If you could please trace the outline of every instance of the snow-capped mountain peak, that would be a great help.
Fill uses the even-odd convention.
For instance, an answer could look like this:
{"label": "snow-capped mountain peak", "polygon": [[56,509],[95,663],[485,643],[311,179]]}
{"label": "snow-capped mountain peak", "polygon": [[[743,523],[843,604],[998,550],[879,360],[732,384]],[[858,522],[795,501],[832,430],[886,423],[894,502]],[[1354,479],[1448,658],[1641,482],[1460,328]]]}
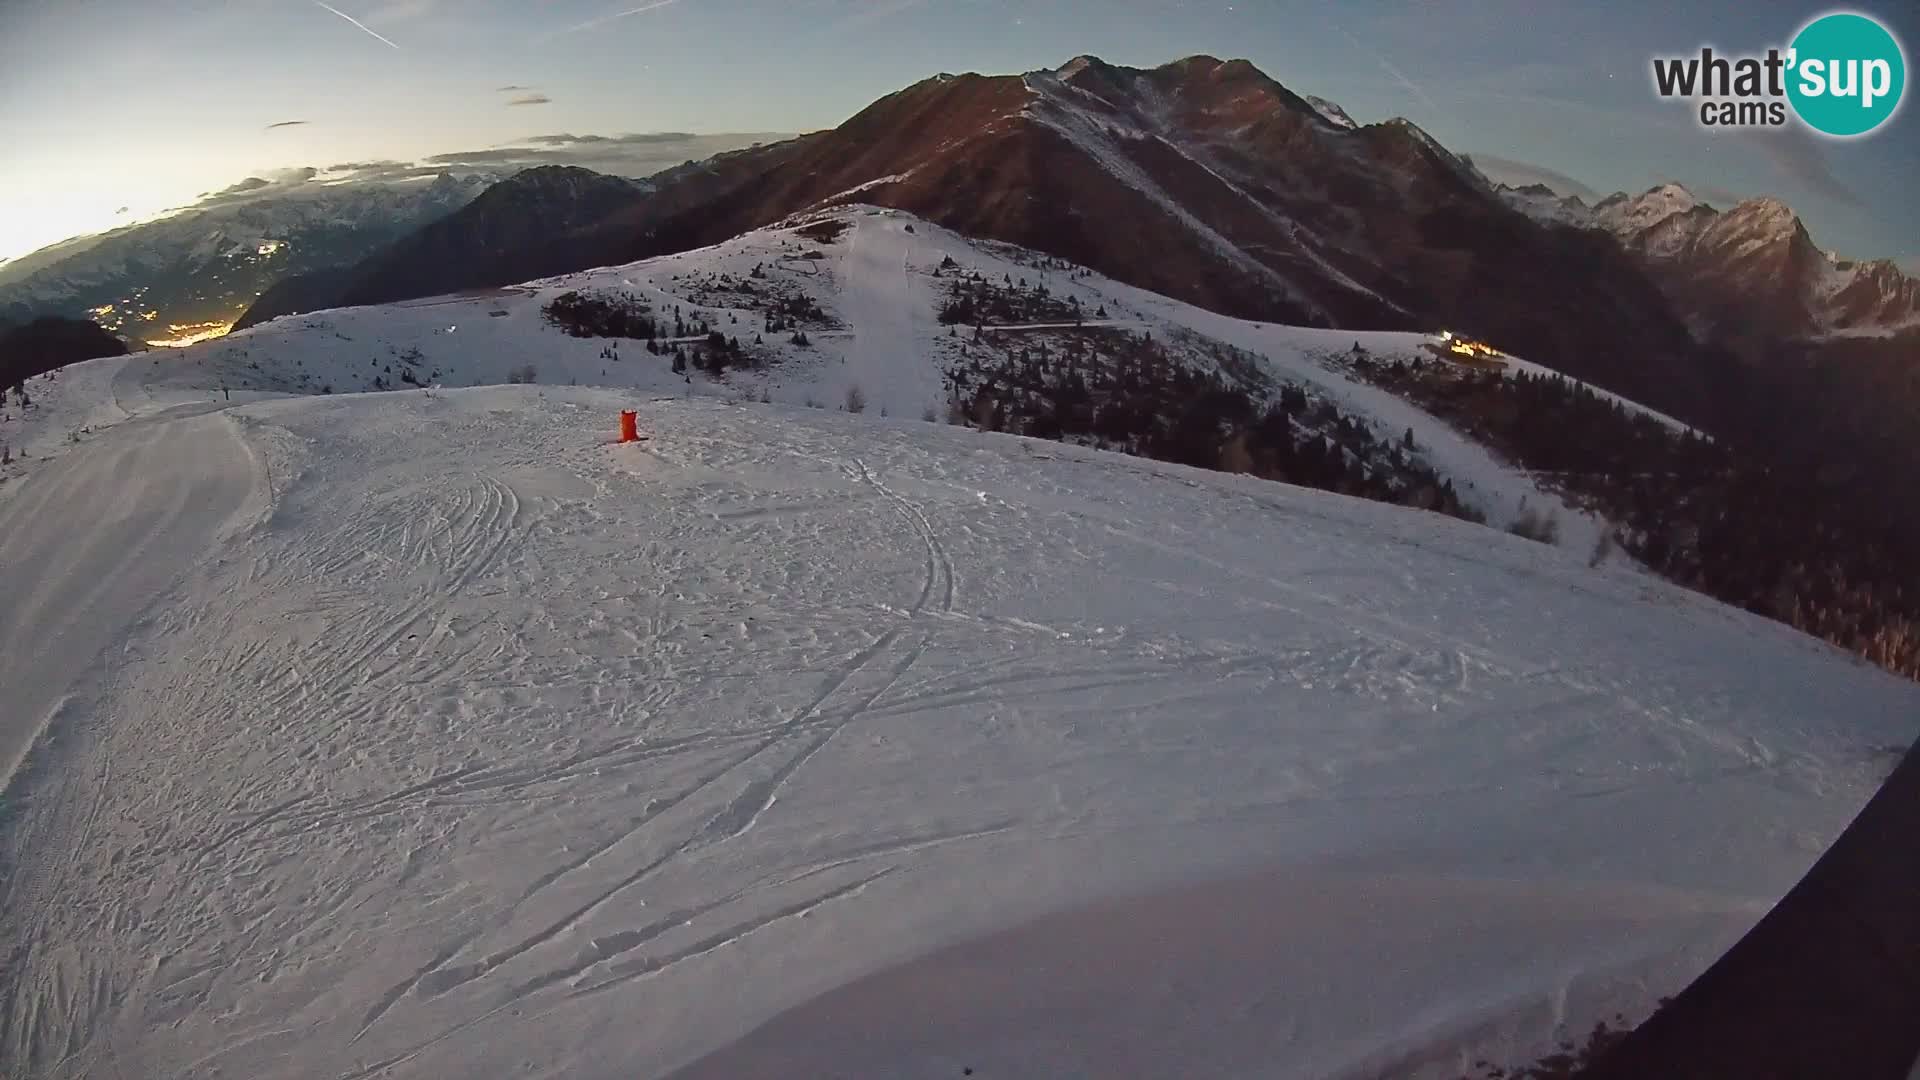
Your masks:
{"label": "snow-capped mountain peak", "polygon": [[1618,235],[1643,232],[1675,216],[1699,211],[1712,212],[1712,208],[1698,199],[1685,186],[1670,182],[1656,186],[1637,196],[1617,194],[1601,201],[1594,209],[1595,223]]}
{"label": "snow-capped mountain peak", "polygon": [[1309,94],[1302,96],[1324,120],[1338,128],[1349,130],[1357,129],[1360,125],[1338,104],[1324,98]]}
{"label": "snow-capped mountain peak", "polygon": [[1750,340],[1756,333],[1794,339],[1896,335],[1920,328],[1920,284],[1886,260],[1856,262],[1817,247],[1794,209],[1775,196],[1754,197],[1719,212],[1677,184],[1664,184],[1638,196],[1614,195],[1596,206],[1591,223],[1608,231],[1640,259],[1701,335]]}
{"label": "snow-capped mountain peak", "polygon": [[1699,204],[1700,200],[1685,186],[1677,182],[1669,181],[1651,188],[1641,197],[1645,200],[1656,200],[1681,209],[1686,209]]}
{"label": "snow-capped mountain peak", "polygon": [[1790,206],[1780,199],[1770,196],[1759,196],[1741,201],[1722,211],[1714,211],[1720,220],[1715,225],[1721,228],[1733,227],[1749,233],[1783,237],[1804,229],[1800,219]]}
{"label": "snow-capped mountain peak", "polygon": [[1099,59],[1090,55],[1083,54],[1074,58],[1053,71],[1055,77],[1063,81],[1071,81],[1084,71],[1102,63]]}
{"label": "snow-capped mountain peak", "polygon": [[1563,196],[1541,182],[1516,187],[1501,183],[1495,186],[1496,193],[1506,205],[1543,224],[1584,228],[1597,228],[1595,210],[1577,196]]}

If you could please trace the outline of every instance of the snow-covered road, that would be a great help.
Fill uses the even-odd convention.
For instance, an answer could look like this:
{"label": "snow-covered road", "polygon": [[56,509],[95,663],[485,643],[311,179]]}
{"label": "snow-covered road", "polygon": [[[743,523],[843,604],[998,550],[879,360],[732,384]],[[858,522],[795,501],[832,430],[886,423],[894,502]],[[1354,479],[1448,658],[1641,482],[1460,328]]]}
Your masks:
{"label": "snow-covered road", "polygon": [[[1056,934],[1061,1001],[1088,990],[1066,967],[1117,948],[1108,905],[1224,880],[1297,914],[1285,927],[1241,938],[1257,963],[1204,987],[1174,969],[1121,1008],[1054,1011],[1043,1047],[960,978],[937,1016],[997,1069],[1046,1074],[1061,1041],[1099,1040],[1155,1000],[1285,1035],[1273,1075],[1317,1076],[1453,1045],[1537,1046],[1555,1023],[1671,990],[1752,922],[1839,831],[1916,728],[1920,690],[1777,626],[1629,573],[1594,573],[1568,554],[1440,517],[1097,452],[908,421],[583,389],[516,387],[295,399],[122,429],[75,450],[0,506],[7,593],[58,580],[61,593],[6,612],[8,700],[55,701],[82,671],[87,708],[56,715],[45,760],[5,790],[1,1072],[9,1076],[658,1076],[699,1060],[785,1012],[953,945],[992,951],[1037,919],[1088,909],[1085,934]],[[859,1050],[870,1075],[946,1075],[933,1037]],[[98,608],[87,594],[123,567],[178,570]],[[104,661],[76,669],[43,645],[77,632]],[[609,444],[621,407],[640,408],[651,443]]]}

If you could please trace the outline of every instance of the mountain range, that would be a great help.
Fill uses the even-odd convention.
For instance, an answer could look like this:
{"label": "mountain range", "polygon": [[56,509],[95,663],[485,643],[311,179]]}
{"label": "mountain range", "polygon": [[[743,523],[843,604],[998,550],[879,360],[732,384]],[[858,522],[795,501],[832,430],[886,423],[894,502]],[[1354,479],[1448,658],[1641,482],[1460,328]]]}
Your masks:
{"label": "mountain range", "polygon": [[1804,367],[1807,344],[1839,339],[1875,355],[1906,348],[1920,286],[1890,262],[1851,263],[1823,254],[1784,204],[1762,199],[1719,213],[1674,185],[1588,207],[1544,189],[1505,189],[1406,120],[1360,125],[1333,103],[1296,94],[1245,62],[1195,56],[1153,69],[1122,68],[1085,55],[1058,68],[1013,76],[937,75],[881,99],[836,128],[686,166],[632,186],[572,169],[530,169],[464,209],[348,269],[284,283],[239,321],[243,327],[291,311],[394,301],[516,281],[706,246],[805,210],[854,200],[908,211],[965,234],[1004,241],[1074,261],[1139,287],[1246,319],[1388,330],[1452,327],[1702,424],[1728,423],[1725,385],[1748,362],[1789,349],[1788,367]]}
{"label": "mountain range", "polygon": [[[543,166],[526,171],[486,189],[451,218],[428,223],[355,263],[285,277],[266,290],[234,324],[239,330],[282,314],[362,302],[362,293],[390,300],[518,281],[540,273],[519,274],[552,238],[598,222],[645,192],[643,184],[570,166]],[[431,267],[433,287],[426,293],[414,293],[405,283],[418,279],[413,267]],[[576,268],[562,264],[555,272]]]}
{"label": "mountain range", "polygon": [[289,189],[264,181],[246,182],[204,205],[155,221],[65,242],[0,265],[0,320],[23,322],[42,315],[90,318],[108,330],[135,341],[174,343],[224,332],[264,290],[283,277],[350,264],[462,206],[502,178],[498,173],[475,172],[388,183],[303,184]]}
{"label": "mountain range", "polygon": [[[174,282],[173,322],[252,325],[284,314],[481,289],[707,246],[807,210],[858,201],[907,211],[966,235],[1008,242],[1095,269],[1120,281],[1236,317],[1309,326],[1397,329],[1453,328],[1708,427],[1756,423],[1729,380],[1807,381],[1834,354],[1864,356],[1877,385],[1908,363],[1920,328],[1920,284],[1890,261],[1852,262],[1821,251],[1785,204],[1761,198],[1719,212],[1675,184],[1586,205],[1543,188],[1503,188],[1407,120],[1360,125],[1334,103],[1294,93],[1246,62],[1196,56],[1146,70],[1080,57],[1056,68],[1008,76],[938,74],[880,99],[836,128],[712,157],[637,182],[562,166],[531,169],[493,184],[445,176],[419,189],[417,203],[378,211],[378,228],[346,214],[351,243],[272,243],[289,229],[197,217],[174,225],[173,273],[146,257],[137,276]],[[109,238],[36,270],[37,255],[0,268],[0,319],[36,313],[19,292],[111,306],[109,328],[157,310],[150,291],[125,296],[129,255]]]}
{"label": "mountain range", "polygon": [[1719,211],[1680,185],[1668,182],[1635,196],[1617,193],[1588,208],[1577,196],[1563,197],[1542,185],[1500,189],[1511,205],[1546,223],[1609,232],[1639,261],[1700,338],[1751,348],[1779,339],[1816,340],[1848,337],[1901,338],[1920,343],[1920,282],[1891,259],[1855,260],[1821,250],[1790,206],[1771,197],[1749,199]]}
{"label": "mountain range", "polygon": [[[514,207],[549,226],[526,230],[542,239],[504,254],[492,238],[501,231],[493,201],[477,202],[422,236],[375,256],[327,290],[297,286],[306,307],[386,302],[647,257],[711,244],[809,208],[856,200],[905,210],[965,234],[1018,244],[1079,263],[1140,287],[1240,317],[1308,325],[1400,329],[1454,326],[1663,407],[1696,400],[1708,392],[1699,367],[1682,362],[1696,344],[1630,255],[1604,235],[1545,230],[1507,204],[1484,177],[1409,121],[1357,125],[1335,106],[1302,98],[1243,61],[1193,57],[1145,71],[1081,56],[1059,68],[1013,76],[937,75],[881,99],[835,129],[715,158],[656,178],[609,209],[600,190],[554,170],[535,170],[507,182]],[[277,296],[242,325],[287,308]]]}

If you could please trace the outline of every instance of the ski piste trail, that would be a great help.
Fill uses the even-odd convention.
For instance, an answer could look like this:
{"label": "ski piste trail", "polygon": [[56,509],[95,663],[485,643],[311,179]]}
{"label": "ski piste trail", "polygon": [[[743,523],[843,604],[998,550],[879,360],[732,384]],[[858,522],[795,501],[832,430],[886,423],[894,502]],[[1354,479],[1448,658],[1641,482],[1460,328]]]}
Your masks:
{"label": "ski piste trail", "polygon": [[[876,214],[840,243],[847,339],[782,393],[818,395],[842,366],[876,399],[867,416],[676,395],[678,376],[626,389],[542,386],[311,396],[225,406],[192,356],[114,359],[68,369],[47,416],[105,418],[0,496],[6,737],[19,764],[3,789],[0,1071],[9,1076],[745,1076],[784,1060],[872,1075],[1094,1075],[1253,1071],[1276,1076],[1457,1075],[1464,1055],[1523,1055],[1681,985],[1749,927],[1837,835],[1920,725],[1920,690],[1779,626],[1622,569],[1438,516],[1068,446],[901,419],[930,383],[889,358],[924,341],[912,268],[946,251],[931,226]],[[372,337],[396,309],[358,309],[327,324]],[[613,445],[613,420],[637,408],[651,442]],[[1008,956],[1030,964],[1025,997],[991,976]],[[254,332],[317,365],[320,347]],[[476,367],[520,362],[465,345]]]}

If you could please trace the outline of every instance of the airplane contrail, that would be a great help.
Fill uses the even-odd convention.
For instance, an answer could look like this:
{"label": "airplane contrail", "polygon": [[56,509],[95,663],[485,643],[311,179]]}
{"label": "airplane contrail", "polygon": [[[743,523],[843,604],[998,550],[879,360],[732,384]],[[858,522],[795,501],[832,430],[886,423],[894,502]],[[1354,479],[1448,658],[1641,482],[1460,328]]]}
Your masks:
{"label": "airplane contrail", "polygon": [[1431,110],[1438,113],[1443,111],[1428,94],[1388,60],[1382,53],[1368,46],[1342,26],[1329,20],[1334,29],[1345,37],[1358,49],[1368,54],[1401,86],[1421,101]]}
{"label": "airplane contrail", "polygon": [[312,0],[317,6],[338,16],[369,35],[396,50],[401,50],[400,46],[391,40],[371,29],[352,16],[335,8],[321,0]]}
{"label": "airplane contrail", "polygon": [[640,14],[677,4],[681,0],[651,0],[651,2],[626,10],[614,12],[540,36],[537,40],[545,40],[588,29],[622,18]]}

